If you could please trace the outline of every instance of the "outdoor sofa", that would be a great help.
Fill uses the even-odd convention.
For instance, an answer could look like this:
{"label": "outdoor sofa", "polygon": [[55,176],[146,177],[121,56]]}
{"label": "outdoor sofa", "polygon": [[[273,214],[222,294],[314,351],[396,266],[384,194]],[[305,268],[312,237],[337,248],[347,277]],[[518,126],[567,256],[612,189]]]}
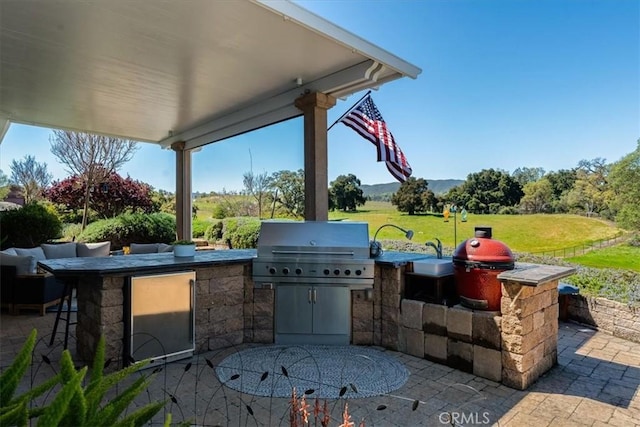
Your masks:
{"label": "outdoor sofa", "polygon": [[19,314],[20,310],[33,309],[38,310],[40,315],[44,315],[48,307],[59,304],[64,296],[64,284],[49,273],[42,273],[37,271],[37,261],[60,258],[110,256],[110,242],[90,243],[82,243],[70,242],[57,244],[44,244],[34,248],[10,248],[0,252],[0,301],[3,307],[8,308],[10,314]]}

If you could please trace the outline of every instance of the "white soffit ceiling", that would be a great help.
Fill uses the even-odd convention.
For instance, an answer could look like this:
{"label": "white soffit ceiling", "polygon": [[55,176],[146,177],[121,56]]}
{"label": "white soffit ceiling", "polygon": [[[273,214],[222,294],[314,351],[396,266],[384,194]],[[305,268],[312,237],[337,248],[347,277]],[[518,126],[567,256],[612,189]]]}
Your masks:
{"label": "white soffit ceiling", "polygon": [[420,69],[288,1],[238,0],[234,1],[180,0],[0,0],[0,131],[10,122],[85,131],[168,145],[183,140],[189,149],[301,115],[292,102],[307,90],[342,97],[405,76],[416,78]]}

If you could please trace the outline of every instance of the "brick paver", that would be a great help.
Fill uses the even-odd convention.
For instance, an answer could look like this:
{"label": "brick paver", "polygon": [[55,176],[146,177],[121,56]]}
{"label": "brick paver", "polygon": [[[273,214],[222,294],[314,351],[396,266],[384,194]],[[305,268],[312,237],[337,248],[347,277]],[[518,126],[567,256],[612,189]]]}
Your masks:
{"label": "brick paver", "polygon": [[[494,425],[513,427],[576,426],[640,426],[640,344],[630,342],[571,323],[560,323],[558,343],[558,365],[542,377],[526,391],[515,390],[489,380],[408,355],[393,353],[412,373],[403,388],[385,396],[348,400],[349,410],[356,425],[363,419],[366,426]],[[213,352],[165,365],[156,378],[149,390],[136,401],[138,405],[158,399],[169,399],[165,413],[154,420],[154,425],[160,425],[166,414],[171,412],[174,423],[189,419],[198,426],[288,425],[288,400],[245,395],[222,386],[206,361],[214,363],[223,356]],[[35,327],[40,333],[32,370],[22,385],[22,390],[39,383],[56,369],[61,349],[61,334],[52,348],[46,346],[55,316],[51,312],[43,317],[33,314],[10,316],[3,313],[0,318],[0,369],[8,366],[30,331]],[[344,401],[334,400],[328,402],[333,426],[340,425]],[[42,362],[42,354],[52,361],[51,367]],[[75,343],[71,338],[71,349],[73,355]]]}

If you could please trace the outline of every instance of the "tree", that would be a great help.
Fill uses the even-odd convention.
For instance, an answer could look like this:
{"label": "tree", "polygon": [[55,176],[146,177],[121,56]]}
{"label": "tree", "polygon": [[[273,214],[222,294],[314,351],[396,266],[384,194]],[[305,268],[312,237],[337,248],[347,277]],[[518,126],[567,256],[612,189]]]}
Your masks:
{"label": "tree", "polygon": [[265,171],[261,174],[254,174],[253,171],[244,173],[243,178],[243,183],[245,188],[245,192],[256,200],[258,211],[258,217],[262,219],[262,208],[269,189],[270,180],[269,176]]}
{"label": "tree", "polygon": [[523,187],[528,183],[538,181],[544,176],[545,172],[544,168],[538,167],[523,167],[515,169],[511,176]]}
{"label": "tree", "polygon": [[583,210],[587,216],[591,216],[595,213],[600,213],[607,208],[611,194],[608,182],[609,166],[604,158],[596,158],[592,160],[581,160],[576,171],[576,179],[574,183],[573,188],[568,194],[568,201],[572,207]]}
{"label": "tree", "polygon": [[363,190],[360,188],[361,184],[360,180],[353,174],[341,175],[331,182],[329,191],[335,204],[335,208],[345,211],[355,211],[357,207],[364,205],[367,199],[363,196]]}
{"label": "tree", "polygon": [[[300,169],[297,171],[283,170],[273,174],[269,181],[269,187],[273,193],[272,197],[275,209],[276,204],[284,210],[286,214],[295,217],[302,217],[304,214],[304,204],[305,200],[304,185],[304,170]],[[272,218],[273,216],[273,208],[272,210]]]}
{"label": "tree", "polygon": [[[101,184],[93,187],[88,191],[91,195],[89,208],[105,219],[114,217],[129,209],[145,213],[152,213],[156,205],[153,200],[151,187],[144,183],[134,180],[129,177],[124,178],[113,171],[109,176],[102,180]],[[85,181],[82,177],[76,175],[55,183],[45,194],[48,199],[54,203],[61,204],[70,209],[75,210],[84,209]]]}
{"label": "tree", "polygon": [[506,172],[492,169],[486,169],[476,173],[469,174],[466,181],[460,186],[450,190],[445,199],[453,201],[459,206],[464,206],[469,212],[478,214],[497,213],[501,207],[515,206],[519,204],[524,193],[520,184]]}
{"label": "tree", "polygon": [[40,198],[44,189],[51,182],[52,176],[47,170],[47,163],[40,163],[36,162],[35,157],[27,154],[22,161],[13,160],[10,166],[11,172],[11,182],[21,187],[25,203],[29,203]]}
{"label": "tree", "polygon": [[1,170],[0,171],[0,200],[4,200],[8,195],[10,191],[10,183],[8,178],[6,174]]}
{"label": "tree", "polygon": [[545,175],[545,177],[550,183],[552,187],[553,197],[551,204],[552,211],[563,213],[569,211],[568,195],[573,188],[573,186],[576,180],[576,169],[571,169],[569,170],[560,170],[556,172],[550,172]]}
{"label": "tree", "polygon": [[616,220],[620,226],[629,229],[640,230],[640,139],[638,139],[638,145],[635,150],[612,165],[609,180],[613,194],[611,205],[616,213]]}
{"label": "tree", "polygon": [[413,215],[418,212],[422,212],[426,211],[427,206],[425,202],[429,201],[430,197],[427,193],[429,192],[428,187],[428,182],[422,178],[409,177],[406,181],[401,184],[397,192],[391,197],[391,203],[396,206],[399,211],[408,213],[409,215]]}
{"label": "tree", "polygon": [[525,212],[530,213],[541,213],[549,211],[553,200],[553,190],[551,184],[548,179],[544,178],[540,180],[529,182],[523,187],[524,195],[521,200],[520,205]]}
{"label": "tree", "polygon": [[131,159],[137,148],[135,141],[78,132],[55,130],[51,139],[52,146],[51,150],[61,163],[66,166],[70,174],[80,177],[84,182],[83,210],[82,229],[86,227],[91,196],[91,189],[100,184],[121,166]]}

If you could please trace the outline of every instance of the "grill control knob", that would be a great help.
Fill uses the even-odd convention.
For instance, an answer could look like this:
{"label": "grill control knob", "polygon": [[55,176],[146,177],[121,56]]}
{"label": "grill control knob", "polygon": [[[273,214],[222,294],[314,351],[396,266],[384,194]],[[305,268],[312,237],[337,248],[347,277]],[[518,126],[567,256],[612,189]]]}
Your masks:
{"label": "grill control knob", "polygon": [[276,268],[272,267],[269,268],[269,273],[271,274],[275,274],[277,272]]}
{"label": "grill control knob", "polygon": [[359,276],[362,274],[362,271],[358,269],[358,270],[355,271],[355,273],[358,277]]}
{"label": "grill control knob", "polygon": [[324,275],[328,275],[330,274],[330,270],[328,269],[324,269],[323,272]]}
{"label": "grill control knob", "polygon": [[340,270],[339,269],[335,269],[334,272],[335,275],[339,275],[340,274]]}
{"label": "grill control knob", "polygon": [[286,275],[288,275],[290,271],[289,268],[286,267],[282,269],[282,273]]}
{"label": "grill control knob", "polygon": [[344,271],[345,276],[346,275],[350,275],[351,274],[351,270],[347,269]]}
{"label": "grill control knob", "polygon": [[295,273],[298,275],[302,274],[302,269],[300,268],[296,268]]}

